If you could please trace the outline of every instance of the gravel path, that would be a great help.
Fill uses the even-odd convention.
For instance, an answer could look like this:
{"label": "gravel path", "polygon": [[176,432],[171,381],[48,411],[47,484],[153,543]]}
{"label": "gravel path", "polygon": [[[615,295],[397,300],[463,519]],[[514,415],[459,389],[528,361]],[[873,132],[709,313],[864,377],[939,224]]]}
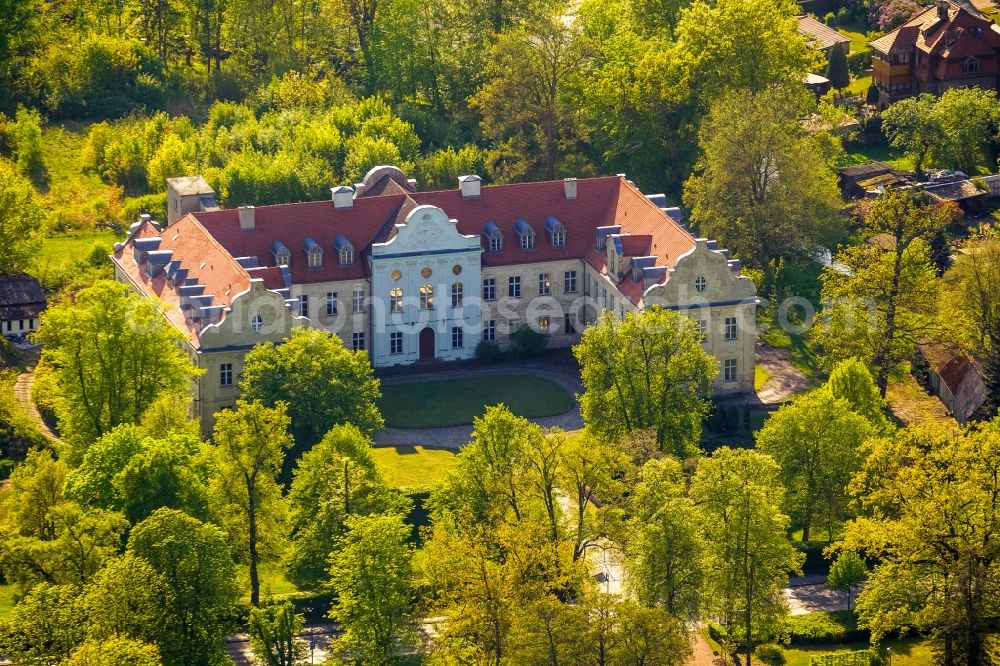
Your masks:
{"label": "gravel path", "polygon": [[[528,374],[551,380],[567,391],[572,396],[582,393],[583,387],[576,368],[569,364],[557,364],[537,362],[529,362],[514,366],[503,365],[484,368],[467,368],[408,373],[380,377],[383,384],[403,384],[430,381],[442,381],[470,377],[482,378],[487,381],[488,376]],[[418,445],[435,448],[459,449],[470,440],[472,429],[471,425],[431,428],[386,428],[375,437],[375,446],[409,446]],[[570,432],[584,427],[578,403],[572,410],[560,415],[530,419],[545,428],[559,427]]]}
{"label": "gravel path", "polygon": [[34,377],[32,369],[22,373],[18,376],[14,386],[14,394],[17,401],[35,426],[48,440],[55,444],[61,444],[61,441],[54,431],[45,423],[31,398],[31,389]]}
{"label": "gravel path", "polygon": [[758,342],[756,348],[756,362],[767,371],[770,377],[758,393],[759,400],[765,404],[780,404],[789,400],[796,394],[808,389],[812,384],[809,378],[793,366],[789,358],[789,352],[784,349],[776,349],[762,342]]}

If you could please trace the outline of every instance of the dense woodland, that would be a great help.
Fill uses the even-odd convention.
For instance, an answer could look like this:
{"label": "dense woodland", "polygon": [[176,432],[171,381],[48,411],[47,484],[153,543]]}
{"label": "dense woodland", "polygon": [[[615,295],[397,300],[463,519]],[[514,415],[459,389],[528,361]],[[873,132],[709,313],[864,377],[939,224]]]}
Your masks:
{"label": "dense woodland", "polygon": [[[180,397],[196,373],[155,305],[109,280],[105,246],[75,253],[60,271],[41,275],[52,299],[34,341],[42,344],[32,398],[61,440],[44,439],[12,400],[13,371],[0,373],[0,438],[6,482],[0,490],[0,572],[16,603],[0,620],[0,653],[15,664],[136,665],[226,664],[223,636],[246,629],[261,663],[289,666],[309,661],[297,634],[307,619],[335,621],[334,656],[352,663],[681,664],[691,655],[691,634],[704,628],[721,651],[749,662],[780,663],[793,625],[782,592],[789,578],[820,561],[831,587],[850,593],[851,618],[874,643],[918,635],[946,665],[996,663],[1000,600],[997,496],[1000,490],[1000,240],[989,223],[971,225],[959,210],[911,189],[848,205],[838,192],[834,167],[865,159],[865,141],[880,143],[919,174],[939,167],[993,173],[1000,106],[994,91],[958,90],[899,102],[878,116],[804,91],[803,72],[828,72],[840,89],[860,79],[856,64],[828,61],[798,34],[791,0],[586,0],[568,5],[527,0],[482,1],[344,0],[256,3],[243,0],[51,2],[0,0],[0,272],[42,271],[46,243],[73,229],[120,228],[142,211],[163,216],[165,178],[202,172],[227,206],[325,198],[331,185],[355,182],[374,164],[396,163],[427,189],[452,187],[465,172],[500,182],[624,172],[646,192],[661,191],[682,207],[699,234],[718,238],[742,261],[764,297],[759,316],[768,342],[785,344],[813,384],[758,426],[739,409],[710,401],[716,367],[688,318],[656,309],[617,320],[608,314],[586,330],[574,351],[584,385],[582,432],[546,430],[500,405],[487,408],[445,479],[423,498],[388,484],[373,460],[372,438],[384,427],[379,384],[366,357],[319,330],[300,330],[281,345],[263,345],[248,353],[238,408],[219,414],[211,438],[202,438]],[[918,343],[941,342],[982,358],[989,392],[978,422],[965,428],[949,419],[908,423],[889,408],[890,388],[910,375]],[[907,0],[833,2],[828,21],[858,22],[873,34],[896,26],[920,6]],[[68,175],[101,187],[84,205],[53,195]],[[732,421],[748,435],[731,446],[705,446],[704,429]],[[612,595],[593,575],[606,556],[625,574],[626,589]],[[299,591],[273,597],[262,576],[275,570]],[[807,297],[818,314],[780,305],[786,296]],[[835,268],[816,265],[817,248],[831,249]],[[74,140],[73,172],[57,145]],[[4,343],[3,365],[23,361]]]}

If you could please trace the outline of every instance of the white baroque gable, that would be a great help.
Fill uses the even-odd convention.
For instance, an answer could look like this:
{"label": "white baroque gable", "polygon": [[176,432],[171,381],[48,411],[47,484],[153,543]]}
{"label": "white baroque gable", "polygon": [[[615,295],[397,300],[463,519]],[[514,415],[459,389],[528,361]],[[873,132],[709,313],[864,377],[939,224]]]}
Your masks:
{"label": "white baroque gable", "polygon": [[442,209],[429,205],[422,205],[415,208],[407,215],[404,224],[396,225],[396,236],[384,243],[372,244],[372,257],[416,253],[431,253],[444,250],[479,250],[481,246],[479,235],[463,235],[458,232],[456,220],[450,219]]}
{"label": "white baroque gable", "polygon": [[[710,249],[707,239],[697,239],[695,248],[678,258],[665,284],[650,286],[644,297],[644,303],[668,306],[702,306],[707,304],[741,302],[753,303],[756,296],[756,287],[751,279],[742,275],[730,265],[728,257],[720,251]],[[705,286],[703,292],[696,289],[699,281]]]}

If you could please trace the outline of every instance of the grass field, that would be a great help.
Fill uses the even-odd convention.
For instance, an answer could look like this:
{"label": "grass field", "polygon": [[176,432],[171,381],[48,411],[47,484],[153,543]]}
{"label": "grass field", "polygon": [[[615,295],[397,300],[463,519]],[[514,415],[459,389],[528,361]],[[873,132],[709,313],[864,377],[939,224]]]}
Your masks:
{"label": "grass field", "polygon": [[14,597],[17,592],[17,587],[13,584],[4,584],[0,586],[0,618],[3,618],[7,616],[15,605],[15,601]]}
{"label": "grass field", "polygon": [[376,447],[373,452],[376,464],[389,485],[411,492],[429,491],[442,480],[454,464],[456,451],[426,448],[422,446],[404,446],[402,447]]}
{"label": "grass field", "polygon": [[86,138],[88,125],[75,124],[51,125],[44,128],[42,135],[45,175],[37,184],[42,195],[43,206],[51,213],[53,224],[58,228],[93,228],[95,222],[103,217],[111,190],[98,174],[83,169],[80,157]]}
{"label": "grass field", "polygon": [[516,414],[527,417],[550,416],[565,413],[574,407],[574,400],[567,392],[550,380],[528,375],[495,375],[484,379],[474,377],[413,383],[383,384],[379,406],[387,427],[408,428],[438,427],[471,424],[474,417],[482,416],[486,406],[504,403]]}
{"label": "grass field", "polygon": [[865,164],[877,161],[886,162],[898,170],[912,171],[914,167],[914,160],[900,149],[892,148],[886,143],[871,145],[854,145],[846,146],[846,152],[836,161],[835,168]]}
{"label": "grass field", "polygon": [[[260,591],[262,600],[268,597],[276,597],[300,591],[297,586],[286,578],[280,563],[268,562],[259,566],[258,573],[260,580]],[[238,571],[239,581],[245,588],[245,598],[249,599],[250,590],[249,583],[249,569],[245,566],[240,566]]]}
{"label": "grass field", "polygon": [[121,240],[120,235],[110,230],[91,230],[70,232],[46,238],[43,242],[42,249],[35,263],[39,272],[43,272],[47,270],[58,270],[87,257],[96,245],[110,253],[115,242]]}
{"label": "grass field", "polygon": [[[883,656],[887,654],[887,649],[892,648],[892,666],[925,666],[935,663],[929,643],[921,639],[913,638],[906,639],[888,640],[881,642],[879,651]],[[870,646],[866,643],[853,643],[843,645],[809,646],[799,647],[785,650],[785,666],[809,666],[811,658],[816,656],[868,649]]]}
{"label": "grass field", "polygon": [[759,392],[770,378],[770,374],[760,365],[755,366],[754,387],[755,392]]}

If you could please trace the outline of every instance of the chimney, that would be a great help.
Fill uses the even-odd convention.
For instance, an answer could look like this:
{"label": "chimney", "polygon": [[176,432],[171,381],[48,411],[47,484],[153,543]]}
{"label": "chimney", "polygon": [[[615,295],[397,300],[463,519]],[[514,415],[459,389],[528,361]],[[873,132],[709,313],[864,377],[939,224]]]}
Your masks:
{"label": "chimney", "polygon": [[460,188],[463,199],[474,199],[479,197],[481,192],[481,178],[477,175],[465,175],[458,178]]}
{"label": "chimney", "polygon": [[255,206],[240,206],[238,210],[240,227],[241,231],[251,231],[255,229]]}
{"label": "chimney", "polygon": [[338,186],[340,187],[331,188],[333,203],[336,210],[347,209],[353,208],[354,191],[355,190],[348,186]]}
{"label": "chimney", "polygon": [[577,178],[564,178],[564,190],[566,201],[574,201],[577,197]]}
{"label": "chimney", "polygon": [[937,0],[936,4],[937,8],[937,14],[940,19],[944,20],[948,19],[949,4],[948,0]]}

